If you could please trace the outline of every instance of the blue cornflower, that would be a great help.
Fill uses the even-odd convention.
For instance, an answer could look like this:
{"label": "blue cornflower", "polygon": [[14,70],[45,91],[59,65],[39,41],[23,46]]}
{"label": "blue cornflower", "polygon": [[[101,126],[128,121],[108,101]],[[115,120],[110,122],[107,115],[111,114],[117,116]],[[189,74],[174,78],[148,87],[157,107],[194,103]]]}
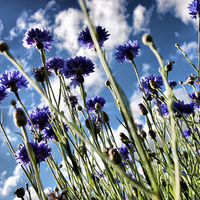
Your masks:
{"label": "blue cornflower", "polygon": [[129,152],[126,145],[124,144],[123,144],[119,147],[119,151],[121,155],[123,160],[125,161],[129,156]]}
{"label": "blue cornflower", "polygon": [[173,90],[177,84],[177,82],[173,80],[171,80],[169,81],[168,82],[169,85]]}
{"label": "blue cornflower", "polygon": [[55,57],[51,58],[46,61],[46,66],[50,71],[54,71],[57,75],[57,70],[60,69],[61,69],[65,66],[66,62],[66,60],[60,57]]}
{"label": "blue cornflower", "polygon": [[173,106],[175,107],[173,110],[174,113],[181,112],[183,114],[188,115],[194,113],[194,103],[186,104],[184,104],[184,101],[180,101],[180,100],[177,102],[173,102]]}
{"label": "blue cornflower", "polygon": [[0,84],[4,85],[7,88],[5,89],[10,89],[10,91],[17,91],[19,88],[19,90],[23,87],[27,87],[28,83],[28,82],[24,76],[18,71],[18,70],[12,69],[8,71],[6,69],[5,73],[1,74],[0,75]]}
{"label": "blue cornflower", "polygon": [[[88,28],[87,26],[86,29],[81,31],[79,35],[78,40],[79,44],[86,47],[90,49],[91,47],[92,49],[94,45]],[[102,48],[104,43],[107,40],[110,35],[110,34],[107,33],[109,32],[105,30],[107,29],[100,27],[102,26],[95,26],[98,37],[99,44]]]}
{"label": "blue cornflower", "polygon": [[195,93],[190,93],[192,94],[188,94],[189,96],[192,100],[192,102],[193,102],[195,107],[198,108],[199,108],[200,102],[200,94],[198,94],[198,98]]}
{"label": "blue cornflower", "polygon": [[[152,88],[150,84],[150,83],[152,80],[155,84],[156,82],[157,88],[161,89],[162,84],[163,86],[163,81],[162,77],[158,75],[152,74],[153,75],[149,75],[143,79],[141,81],[142,86],[143,86],[146,97],[150,97],[153,93],[154,95],[155,89]],[[138,87],[140,92],[142,92],[142,90],[140,86],[140,84]]]}
{"label": "blue cornflower", "polygon": [[63,73],[66,78],[72,78],[71,81],[70,86],[73,85],[75,89],[77,85],[80,86],[80,83],[83,83],[83,76],[89,76],[90,73],[94,72],[94,66],[93,62],[89,59],[85,57],[79,56],[74,57],[76,58],[70,58],[66,61],[66,65],[61,69],[61,73]]}
{"label": "blue cornflower", "polygon": [[[30,115],[29,115],[32,122],[35,128],[41,130],[39,131],[43,130],[43,128],[49,124],[48,120],[51,115],[50,114],[50,110],[48,106],[43,105],[43,107],[36,107],[31,111]],[[28,119],[27,124],[27,125],[30,130],[34,130],[30,121]]]}
{"label": "blue cornflower", "polygon": [[197,16],[200,12],[200,1],[198,0],[194,0],[190,3],[192,4],[188,4],[190,5],[186,8],[188,8],[190,12],[189,14],[190,14],[192,19],[197,19]]}
{"label": "blue cornflower", "polygon": [[140,45],[137,40],[134,40],[133,43],[130,39],[124,46],[120,45],[116,48],[117,52],[115,55],[115,57],[117,61],[122,63],[126,61],[129,61],[134,59],[136,55],[138,55],[140,47]]}
{"label": "blue cornflower", "polygon": [[[54,131],[56,128],[56,127],[53,128],[51,124],[49,124],[42,130],[42,134],[45,139],[55,139],[56,137],[56,135]],[[68,127],[65,123],[64,125],[65,130],[67,133],[68,129]]]}
{"label": "blue cornflower", "polygon": [[98,103],[101,105],[101,110],[103,108],[106,101],[103,97],[98,96],[94,96],[96,97],[91,98],[86,101],[86,105],[89,112],[91,112],[95,111],[95,104]]}
{"label": "blue cornflower", "polygon": [[1,85],[0,88],[0,104],[1,102],[1,101],[5,99],[7,95],[6,88],[5,86]]}
{"label": "blue cornflower", "polygon": [[71,103],[72,107],[76,107],[74,106],[78,105],[78,100],[77,96],[70,94],[69,99]]}
{"label": "blue cornflower", "polygon": [[185,130],[184,129],[183,133],[185,137],[189,137],[191,134],[189,129]]}
{"label": "blue cornflower", "polygon": [[53,42],[53,38],[50,34],[50,31],[44,28],[41,29],[37,28],[30,28],[25,34],[25,36],[23,40],[23,46],[29,49],[30,48],[34,45],[35,46],[40,50],[41,49],[45,49],[49,51],[52,45],[50,44]]}
{"label": "blue cornflower", "polygon": [[[51,148],[43,141],[39,142],[41,143],[31,141],[30,144],[34,153],[37,163],[44,162],[46,158],[50,157],[51,153]],[[21,165],[25,166],[30,164],[30,160],[25,146],[26,145],[22,144],[20,146],[19,144],[19,149],[15,154],[17,162]]]}

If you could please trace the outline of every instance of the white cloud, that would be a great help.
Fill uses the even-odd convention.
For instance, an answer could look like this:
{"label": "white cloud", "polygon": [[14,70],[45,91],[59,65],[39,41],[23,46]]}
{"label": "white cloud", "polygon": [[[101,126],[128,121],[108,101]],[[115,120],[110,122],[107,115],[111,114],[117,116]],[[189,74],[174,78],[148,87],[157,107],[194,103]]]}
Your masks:
{"label": "white cloud", "polygon": [[82,12],[76,9],[70,8],[67,10],[61,11],[60,13],[56,15],[55,22],[54,34],[57,38],[59,40],[56,45],[59,50],[65,50],[69,51],[70,54],[74,54],[78,51],[79,47],[79,45],[77,39],[81,28],[80,27],[84,20],[84,17]]}
{"label": "white cloud", "polygon": [[50,29],[51,29],[50,24],[51,21],[49,20],[50,16],[48,13],[50,11],[55,11],[57,8],[58,7],[55,0],[52,0],[48,2],[44,9],[41,8],[33,14],[31,16],[30,11],[23,11],[21,15],[16,21],[16,27],[14,27],[10,30],[10,34],[7,39],[11,40],[15,37],[16,37],[22,33],[24,33],[24,31],[30,29],[28,28],[33,28],[37,27],[40,28],[44,27]]}
{"label": "white cloud", "polygon": [[144,77],[147,73],[148,75],[148,71],[151,67],[150,64],[144,63],[143,62],[142,71],[143,73],[144,71]]}
{"label": "white cloud", "polygon": [[154,8],[154,7],[153,5],[150,9],[146,10],[148,9],[140,4],[134,9],[133,14],[133,21],[134,35],[139,34],[137,33],[143,32],[150,33],[150,29],[148,28],[147,28],[150,21],[151,16]]}
{"label": "white cloud", "polygon": [[[194,60],[193,59],[198,57],[198,53],[197,55],[196,50],[198,46],[198,45],[196,41],[192,41],[188,43],[184,42],[180,47],[185,53],[186,51],[186,53],[190,59],[190,60]],[[182,53],[178,50],[176,50],[180,53]]]}
{"label": "white cloud", "polygon": [[180,19],[186,24],[190,21],[192,21],[194,24],[197,21],[191,19],[189,14],[188,5],[191,1],[191,0],[160,0],[156,0],[157,4],[157,10],[159,13],[164,14],[168,12],[171,12],[176,15],[174,16]]}
{"label": "white cloud", "polygon": [[18,183],[22,180],[22,172],[20,164],[19,166],[18,164],[15,168],[14,172],[13,170],[13,175],[7,178],[7,180],[3,183],[3,187],[0,187],[0,193],[2,196],[6,196],[10,192],[12,191],[14,187],[16,187]]}
{"label": "white cloud", "polygon": [[117,45],[122,44],[129,39],[128,38],[128,37],[131,31],[131,29],[128,25],[126,19],[125,11],[126,11],[125,5],[126,1],[122,0],[108,0],[110,1],[104,0],[94,0],[90,1],[87,1],[87,5],[90,10],[90,14],[93,21],[95,25],[99,25],[105,28],[109,32],[110,36],[109,35],[109,40],[106,41],[104,45],[106,49],[112,49]]}

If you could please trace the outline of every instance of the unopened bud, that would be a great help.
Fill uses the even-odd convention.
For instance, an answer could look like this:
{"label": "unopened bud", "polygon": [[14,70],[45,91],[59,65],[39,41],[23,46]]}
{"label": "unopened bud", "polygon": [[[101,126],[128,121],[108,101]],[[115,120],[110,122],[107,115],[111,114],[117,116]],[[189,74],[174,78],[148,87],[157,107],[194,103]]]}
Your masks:
{"label": "unopened bud", "polygon": [[19,108],[16,108],[13,113],[14,122],[16,126],[21,127],[26,125],[27,121],[26,115],[25,114],[23,110]]}
{"label": "unopened bud", "polygon": [[106,79],[105,84],[108,88],[110,86],[110,82],[111,81],[107,80]]}
{"label": "unopened bud", "polygon": [[183,82],[181,81],[178,82],[180,83],[178,84],[183,85]]}
{"label": "unopened bud", "polygon": [[54,188],[54,192],[56,192],[56,194],[59,190],[59,188],[55,186]]}
{"label": "unopened bud", "polygon": [[0,42],[0,53],[3,53],[8,51],[9,49],[9,47],[5,42],[1,41]]}
{"label": "unopened bud", "polygon": [[103,113],[104,120],[105,122],[109,122],[109,117],[106,112],[103,111],[102,113]]}
{"label": "unopened bud", "polygon": [[82,106],[80,105],[77,106],[78,111],[82,111]]}
{"label": "unopened bud", "polygon": [[152,130],[149,130],[149,135],[151,139],[155,140],[156,136],[156,132]]}
{"label": "unopened bud", "polygon": [[25,191],[23,187],[19,188],[17,188],[14,193],[14,196],[15,194],[18,198],[22,198],[22,200],[25,194]]}
{"label": "unopened bud", "polygon": [[148,112],[145,106],[141,103],[139,105],[138,103],[139,109],[140,111],[143,116],[147,115],[148,113]]}
{"label": "unopened bud", "polygon": [[16,107],[16,102],[13,98],[10,103],[13,107]]}
{"label": "unopened bud", "polygon": [[166,65],[165,66],[165,71],[171,71],[172,69],[172,67],[175,62],[173,61],[168,61],[170,62]]}
{"label": "unopened bud", "polygon": [[123,133],[121,131],[120,136],[120,138],[122,142],[122,143],[127,144],[130,142],[128,137]]}
{"label": "unopened bud", "polygon": [[122,160],[120,155],[116,148],[112,149],[110,149],[108,153],[109,155],[109,159],[115,163],[116,164],[121,164]]}
{"label": "unopened bud", "polygon": [[95,108],[97,111],[101,110],[101,105],[99,103],[95,103]]}
{"label": "unopened bud", "polygon": [[143,129],[142,131],[141,129],[140,134],[143,139],[145,139],[147,135],[145,131]]}
{"label": "unopened bud", "polygon": [[142,37],[142,40],[143,44],[148,45],[153,42],[153,40],[152,36],[148,34],[144,34]]}

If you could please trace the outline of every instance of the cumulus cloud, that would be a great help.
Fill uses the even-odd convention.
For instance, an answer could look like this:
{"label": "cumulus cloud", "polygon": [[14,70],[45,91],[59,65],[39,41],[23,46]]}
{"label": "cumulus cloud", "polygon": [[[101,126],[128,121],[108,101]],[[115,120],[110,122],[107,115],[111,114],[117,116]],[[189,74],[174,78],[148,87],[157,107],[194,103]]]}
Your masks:
{"label": "cumulus cloud", "polygon": [[133,21],[134,35],[139,34],[141,32],[151,33],[150,32],[150,28],[149,30],[148,25],[150,21],[150,19],[152,15],[153,9],[154,11],[154,6],[153,6],[147,10],[148,9],[140,4],[134,9],[133,14]]}
{"label": "cumulus cloud", "polygon": [[117,45],[122,44],[129,39],[128,38],[128,37],[132,29],[128,25],[125,13],[126,9],[125,4],[126,1],[122,0],[108,0],[110,1],[105,0],[101,0],[101,1],[97,0],[93,0],[91,1],[87,1],[87,5],[90,10],[90,14],[93,21],[94,21],[95,25],[99,25],[102,26],[111,34],[109,38],[110,39],[105,42],[105,48],[108,49],[112,49]]}
{"label": "cumulus cloud", "polygon": [[80,29],[82,22],[83,24],[84,18],[83,13],[76,9],[70,8],[67,10],[62,11],[56,15],[55,22],[54,34],[58,40],[58,42],[56,45],[59,50],[67,50],[70,54],[74,55],[79,49],[79,45],[77,40],[79,32],[80,32],[81,28]]}
{"label": "cumulus cloud", "polygon": [[56,10],[58,6],[55,0],[52,0],[48,2],[44,9],[41,8],[31,15],[30,9],[28,12],[27,10],[22,12],[21,16],[16,20],[16,26],[14,27],[10,30],[10,34],[7,39],[12,40],[13,40],[14,37],[16,37],[25,32],[26,29],[38,27],[39,28],[45,27],[51,29],[50,24],[51,23],[50,16],[49,12],[54,11]]}
{"label": "cumulus cloud", "polygon": [[189,21],[191,21],[195,23],[195,20],[193,20],[190,18],[188,8],[187,9],[189,2],[190,4],[191,0],[175,0],[177,1],[171,0],[156,0],[157,4],[157,12],[163,14],[164,14],[168,12],[171,12],[176,15],[174,16],[182,20],[183,23],[188,24]]}
{"label": "cumulus cloud", "polygon": [[4,28],[2,21],[1,19],[0,22],[0,36]]}
{"label": "cumulus cloud", "polygon": [[3,183],[3,187],[0,187],[0,193],[2,196],[6,196],[8,194],[12,191],[13,191],[13,188],[17,186],[17,185],[22,179],[22,172],[20,164],[19,166],[18,164],[15,168],[14,172],[13,170],[13,175],[7,178],[7,180]]}
{"label": "cumulus cloud", "polygon": [[[192,41],[188,43],[184,42],[180,47],[185,53],[186,51],[186,53],[190,59],[190,60],[194,60],[193,59],[198,57],[198,53],[197,55],[196,50],[198,46],[198,45],[196,41]],[[182,53],[178,50],[177,49],[178,53]]]}

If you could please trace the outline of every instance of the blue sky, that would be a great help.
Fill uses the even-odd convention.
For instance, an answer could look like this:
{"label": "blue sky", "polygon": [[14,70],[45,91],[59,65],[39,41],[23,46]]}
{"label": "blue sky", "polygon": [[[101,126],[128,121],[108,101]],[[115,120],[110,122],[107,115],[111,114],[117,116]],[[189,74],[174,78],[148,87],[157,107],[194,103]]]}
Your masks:
{"label": "blue sky", "polygon": [[[183,56],[175,46],[176,42],[185,51],[193,62],[197,65],[197,55],[195,51],[197,47],[197,29],[195,26],[196,21],[190,19],[187,8],[188,4],[190,0],[115,0],[91,0],[86,2],[95,25],[100,25],[106,28],[110,34],[109,40],[105,42],[104,49],[106,49],[107,59],[113,73],[119,83],[129,99],[135,120],[139,123],[143,122],[138,109],[138,103],[141,103],[141,95],[138,91],[136,78],[133,68],[130,63],[121,64],[116,62],[114,56],[116,45],[122,45],[129,40],[138,40],[141,45],[141,50],[139,55],[135,60],[139,73],[141,77],[150,74],[159,74],[158,70],[159,66],[156,59],[148,47],[142,44],[141,38],[144,33],[150,33],[153,37],[156,44],[166,64],[171,60],[175,61],[173,70],[169,75],[169,80],[184,81],[186,76],[194,72]],[[36,68],[41,65],[40,56],[37,50],[33,48],[29,50],[25,49],[22,44],[22,40],[27,29],[33,27],[44,27],[49,29],[55,40],[53,47],[46,55],[47,59],[54,56],[60,56],[66,59],[77,55],[88,56],[95,64],[95,73],[85,79],[85,86],[88,97],[99,95],[106,99],[105,111],[108,113],[111,119],[111,124],[116,133],[123,131],[123,127],[117,122],[116,117],[118,114],[116,107],[113,103],[110,93],[104,84],[106,76],[94,52],[79,46],[77,39],[79,32],[86,27],[86,21],[82,13],[76,0],[53,0],[49,1],[45,0],[36,3],[36,1],[14,0],[0,1],[0,39],[8,43],[11,52],[16,58],[19,56],[24,66],[27,73],[31,74],[30,68]],[[13,191],[18,187],[24,186],[24,184],[27,180],[7,148],[4,137],[0,131],[0,199],[14,199]],[[21,140],[15,132],[21,131],[14,126],[12,115],[12,109],[9,104],[14,95],[9,94],[7,99],[0,104],[1,109],[4,113],[3,124],[15,149]],[[29,110],[43,102],[43,99],[36,93],[31,86],[27,89],[23,89],[19,94],[27,108]],[[46,165],[42,163],[42,174],[44,187],[48,191],[48,187],[54,188],[55,184],[51,176],[47,176],[49,172]],[[4,73],[5,69],[10,69],[14,67],[1,55],[0,64],[0,73]],[[183,100],[185,97],[181,87],[177,86],[175,93]],[[58,82],[52,77],[53,86],[56,91]],[[78,88],[72,92],[79,96]]]}

